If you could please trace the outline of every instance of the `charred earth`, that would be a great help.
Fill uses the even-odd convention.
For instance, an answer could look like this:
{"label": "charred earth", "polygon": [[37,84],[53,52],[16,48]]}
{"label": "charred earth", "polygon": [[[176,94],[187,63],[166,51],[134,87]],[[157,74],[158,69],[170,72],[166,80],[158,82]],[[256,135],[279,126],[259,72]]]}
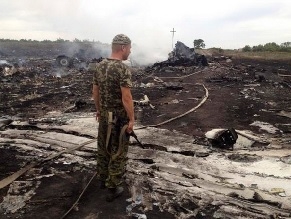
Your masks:
{"label": "charred earth", "polygon": [[[291,218],[291,191],[290,187],[291,171],[291,131],[290,84],[291,61],[251,59],[241,59],[237,57],[228,57],[223,54],[199,54],[179,42],[167,60],[146,67],[132,66],[134,86],[132,90],[134,98],[137,124],[136,133],[144,148],[140,147],[134,139],[131,140],[125,185],[127,193],[109,205],[105,201],[106,191],[98,189],[95,173],[95,158],[97,129],[98,125],[94,119],[94,106],[91,96],[92,73],[88,69],[73,65],[56,65],[56,57],[62,54],[60,45],[51,45],[47,48],[39,45],[0,45],[0,114],[0,163],[0,218],[4,218],[156,218]],[[206,133],[225,129],[235,130],[239,137],[231,150],[212,145]],[[84,60],[89,63],[93,58],[105,57],[105,54],[95,54]],[[72,210],[66,214],[72,206]]]}

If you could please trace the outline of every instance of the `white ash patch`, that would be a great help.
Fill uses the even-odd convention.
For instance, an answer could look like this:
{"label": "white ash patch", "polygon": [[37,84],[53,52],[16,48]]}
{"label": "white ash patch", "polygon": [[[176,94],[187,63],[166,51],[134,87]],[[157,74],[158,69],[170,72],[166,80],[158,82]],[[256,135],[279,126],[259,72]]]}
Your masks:
{"label": "white ash patch", "polygon": [[276,134],[276,133],[280,132],[280,130],[272,125],[266,122],[256,121],[251,124],[249,125],[254,126],[258,126],[260,129],[261,130],[265,131],[272,134]]}
{"label": "white ash patch", "polygon": [[41,182],[39,181],[14,181],[10,186],[7,194],[3,199],[2,203],[0,203],[0,209],[1,209],[6,213],[14,213],[25,206],[27,201],[31,199],[31,198],[35,193],[35,191],[39,186]]}

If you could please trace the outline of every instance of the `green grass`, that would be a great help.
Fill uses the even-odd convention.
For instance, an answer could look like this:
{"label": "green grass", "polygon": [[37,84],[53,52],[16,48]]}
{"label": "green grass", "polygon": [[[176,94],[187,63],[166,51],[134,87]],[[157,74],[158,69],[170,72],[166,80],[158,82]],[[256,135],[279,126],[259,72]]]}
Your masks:
{"label": "green grass", "polygon": [[267,60],[278,60],[291,62],[291,53],[289,52],[277,52],[279,51],[272,52],[268,51],[258,52],[244,52],[240,50],[221,49],[219,48],[210,48],[208,49],[196,49],[195,51],[200,54],[203,54],[209,56],[226,56],[234,58],[248,59]]}
{"label": "green grass", "polygon": [[223,53],[223,55],[228,56],[230,56],[234,58],[242,58],[249,59],[268,60],[280,60],[291,61],[291,53],[285,52],[271,52],[267,51],[261,52],[245,52],[234,50],[224,50]]}

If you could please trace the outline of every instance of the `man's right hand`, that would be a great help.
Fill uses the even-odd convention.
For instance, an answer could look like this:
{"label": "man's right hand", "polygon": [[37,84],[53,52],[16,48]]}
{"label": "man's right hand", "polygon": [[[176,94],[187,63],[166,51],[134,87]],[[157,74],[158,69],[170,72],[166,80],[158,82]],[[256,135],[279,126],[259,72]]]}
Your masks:
{"label": "man's right hand", "polygon": [[96,121],[98,121],[99,123],[100,113],[98,110],[96,113]]}
{"label": "man's right hand", "polygon": [[133,132],[134,121],[129,121],[128,126],[126,130],[126,132],[130,134],[132,132]]}

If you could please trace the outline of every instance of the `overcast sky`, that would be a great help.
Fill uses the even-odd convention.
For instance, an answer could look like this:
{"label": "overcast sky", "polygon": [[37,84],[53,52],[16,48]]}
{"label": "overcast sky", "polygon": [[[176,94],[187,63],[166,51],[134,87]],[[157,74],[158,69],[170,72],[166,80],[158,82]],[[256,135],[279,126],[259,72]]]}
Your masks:
{"label": "overcast sky", "polygon": [[218,47],[225,49],[237,49],[248,45],[252,46],[272,42],[279,44],[291,41],[291,0],[243,0],[239,1],[219,0],[201,0],[197,1],[191,0],[146,0],[142,1],[134,0],[59,0],[1,0],[0,11],[0,38],[42,40],[46,39],[53,40],[59,38],[71,40],[77,38],[82,40],[86,39],[110,43],[115,34],[122,33],[127,34],[133,42],[143,49],[153,51],[168,52],[172,50],[172,28],[176,30],[173,41],[180,41],[192,48],[194,39],[203,39],[207,48]]}

